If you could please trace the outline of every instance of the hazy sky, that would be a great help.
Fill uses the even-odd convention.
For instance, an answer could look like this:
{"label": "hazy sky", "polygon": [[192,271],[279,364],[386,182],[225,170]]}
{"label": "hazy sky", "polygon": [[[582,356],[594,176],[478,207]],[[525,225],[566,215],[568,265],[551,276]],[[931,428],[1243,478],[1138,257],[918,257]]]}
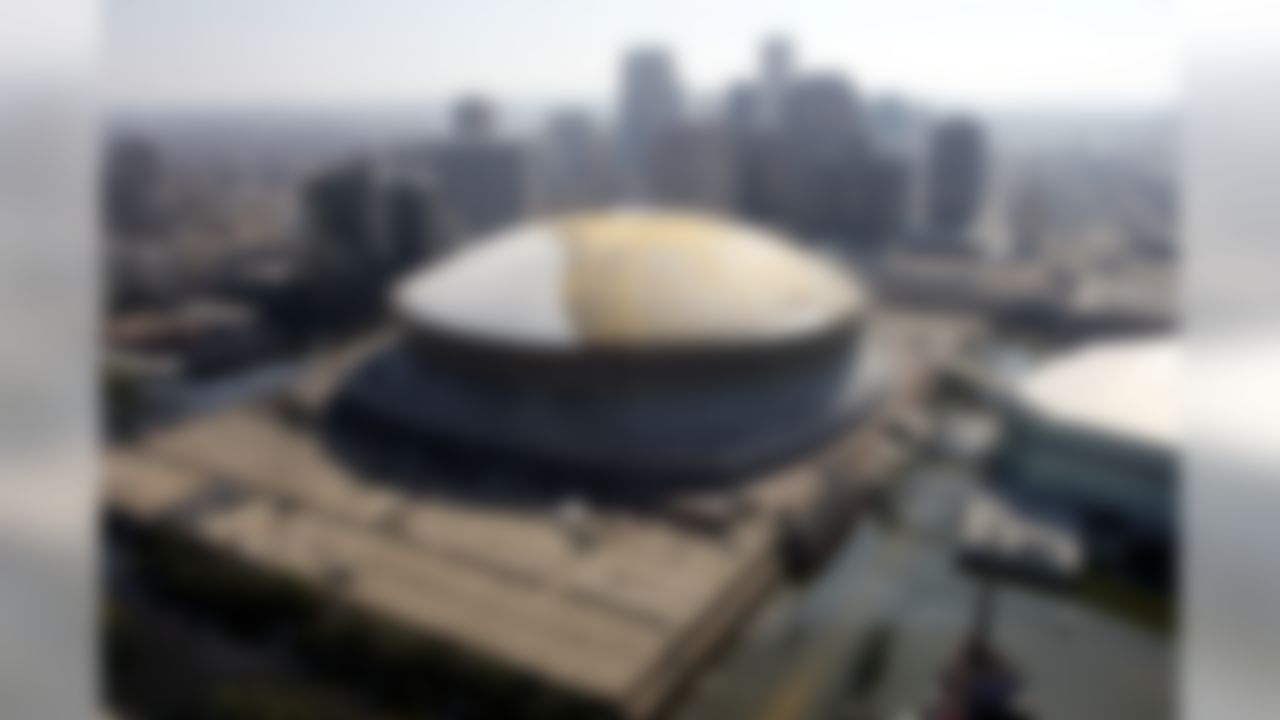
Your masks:
{"label": "hazy sky", "polygon": [[478,91],[509,100],[611,102],[615,94],[619,56],[625,48],[642,43],[661,43],[671,50],[686,84],[694,93],[718,93],[727,81],[755,72],[760,39],[778,30],[792,38],[802,67],[844,69],[860,86],[875,91],[893,91],[946,104],[1123,107],[1165,103],[1176,99],[1179,72],[1176,2],[1163,0],[697,0],[107,0],[104,14],[105,96],[116,107],[343,104],[448,100],[461,92]]}

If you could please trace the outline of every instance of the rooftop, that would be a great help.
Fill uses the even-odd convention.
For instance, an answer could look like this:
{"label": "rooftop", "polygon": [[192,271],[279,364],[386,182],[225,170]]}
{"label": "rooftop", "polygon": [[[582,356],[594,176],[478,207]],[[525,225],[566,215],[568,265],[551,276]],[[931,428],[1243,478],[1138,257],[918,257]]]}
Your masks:
{"label": "rooftop", "polygon": [[396,305],[409,321],[501,343],[556,348],[608,345],[684,345],[772,341],[806,336],[829,329],[860,311],[863,300],[855,282],[840,269],[806,253],[766,230],[704,215],[634,210],[568,216],[521,225],[469,246],[452,257],[409,278],[396,289]]}
{"label": "rooftop", "polygon": [[1180,443],[1183,431],[1179,389],[1182,363],[1182,345],[1173,337],[1153,337],[1091,344],[1049,361],[1023,379],[1017,387],[1017,397],[1024,406],[1052,420],[1073,426],[1107,433],[1171,449]]}
{"label": "rooftop", "polygon": [[[794,467],[762,479],[734,501],[749,508],[714,534],[662,514],[577,506],[571,529],[567,513],[409,494],[363,480],[330,459],[312,437],[277,420],[262,408],[243,408],[194,422],[154,436],[138,447],[112,453],[106,462],[106,494],[111,509],[140,521],[175,523],[181,530],[258,565],[344,595],[359,606],[588,696],[608,700],[635,714],[646,715],[720,634],[769,588],[775,573],[774,528],[779,514],[802,508],[821,496],[824,475],[816,465]],[[337,572],[349,578],[340,588],[326,585]],[[690,503],[714,502],[714,498],[689,498]]]}

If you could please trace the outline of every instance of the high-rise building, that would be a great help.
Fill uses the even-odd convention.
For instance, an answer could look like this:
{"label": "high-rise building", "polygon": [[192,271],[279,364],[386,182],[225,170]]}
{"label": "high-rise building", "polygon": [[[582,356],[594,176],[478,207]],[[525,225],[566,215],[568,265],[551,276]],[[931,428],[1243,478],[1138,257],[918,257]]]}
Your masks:
{"label": "high-rise building", "polygon": [[914,242],[923,223],[927,151],[927,124],[911,105],[896,96],[879,97],[867,106],[868,141],[873,150],[873,195],[877,198],[873,212],[873,226],[881,230],[884,242]]}
{"label": "high-rise building", "polygon": [[427,178],[409,177],[388,178],[379,192],[380,210],[382,214],[382,231],[385,241],[384,251],[389,265],[396,274],[416,266],[441,249],[437,245],[440,236],[436,226],[439,210],[434,186]]}
{"label": "high-rise building", "polygon": [[618,181],[615,162],[602,132],[585,112],[574,110],[565,110],[552,117],[539,143],[534,161],[533,182],[534,203],[541,210],[553,211],[574,210],[603,207],[616,197]]}
{"label": "high-rise building", "polygon": [[817,160],[825,156],[849,150],[861,150],[866,138],[857,95],[847,79],[836,73],[817,73],[799,78],[790,89],[783,117],[783,131],[797,152],[803,153],[806,160]]}
{"label": "high-rise building", "polygon": [[910,230],[912,175],[909,161],[903,154],[886,151],[875,153],[869,163],[867,189],[863,199],[862,228],[864,235],[861,250],[876,250],[881,249],[906,237]]}
{"label": "high-rise building", "polygon": [[901,155],[909,154],[919,144],[916,119],[910,107],[900,98],[891,96],[879,98],[868,104],[866,115],[869,141],[879,149],[891,153]]}
{"label": "high-rise building", "polygon": [[651,200],[659,206],[709,210],[723,210],[729,206],[733,198],[733,176],[732,153],[729,134],[722,127],[709,123],[686,122],[670,127],[660,135],[652,153],[650,170]]}
{"label": "high-rise building", "polygon": [[1053,229],[1055,210],[1049,190],[1045,182],[1032,173],[1020,179],[1008,195],[1006,214],[1011,246],[1009,250],[1017,257],[1034,257],[1046,250]]}
{"label": "high-rise building", "polygon": [[350,266],[357,257],[369,256],[376,246],[376,217],[374,201],[375,172],[369,163],[353,161],[330,169],[311,179],[306,186],[304,200],[308,231],[318,252],[323,253],[326,260],[331,260],[334,267]]}
{"label": "high-rise building", "polygon": [[103,208],[107,229],[113,236],[143,236],[157,231],[163,222],[161,203],[164,164],[160,152],[152,143],[137,137],[124,137],[113,140],[108,146],[104,166],[103,190],[105,195]]}
{"label": "high-rise building", "polygon": [[435,190],[424,180],[391,175],[372,162],[354,161],[336,167],[311,179],[304,192],[304,204],[310,238],[307,273],[320,321],[340,326],[360,320],[381,307],[386,286],[430,255],[439,243],[438,212]]}
{"label": "high-rise building", "polygon": [[683,95],[675,67],[666,52],[659,48],[641,48],[628,55],[623,66],[622,93],[619,117],[619,155],[624,175],[626,196],[632,199],[647,200],[651,195],[650,167],[655,147],[664,132],[679,122],[683,115]]}
{"label": "high-rise building", "polygon": [[760,94],[757,88],[748,82],[739,82],[732,86],[726,95],[722,109],[722,119],[724,124],[732,133],[736,137],[743,137],[757,134],[758,128],[758,109],[760,101]]}
{"label": "high-rise building", "polygon": [[868,150],[857,98],[848,81],[839,74],[830,73],[805,76],[795,81],[789,92],[783,119],[783,144],[785,148],[785,181],[783,205],[788,224],[795,231],[811,239],[836,242],[845,245],[858,243],[864,236],[863,217],[868,178]]}
{"label": "high-rise building", "polygon": [[453,111],[454,130],[460,138],[482,140],[491,136],[495,130],[494,109],[487,99],[477,96],[469,96],[458,101]]}
{"label": "high-rise building", "polygon": [[427,163],[430,175],[434,177],[441,205],[442,218],[452,239],[466,239],[516,221],[526,209],[526,158],[523,150],[517,143],[497,137],[495,112],[485,100],[467,97],[455,108],[453,137],[430,149]]}
{"label": "high-rise building", "polygon": [[726,120],[732,131],[732,198],[737,211],[753,220],[785,229],[811,241],[832,243],[848,250],[862,251],[896,225],[904,174],[896,162],[872,163],[869,132],[856,91],[843,75],[836,73],[796,73],[790,44],[778,37],[766,43],[762,56],[761,78],[757,86],[744,84],[733,89],[726,106]]}
{"label": "high-rise building", "polygon": [[949,244],[964,244],[966,234],[977,215],[984,197],[988,172],[988,162],[986,142],[982,128],[975,120],[965,117],[955,117],[943,121],[932,132],[929,145],[927,202],[929,231],[933,241]]}
{"label": "high-rise building", "polygon": [[781,129],[789,101],[789,97],[794,71],[794,56],[790,42],[785,37],[775,36],[765,42],[761,55],[761,79],[759,97],[754,113],[758,129],[767,132],[775,132]]}

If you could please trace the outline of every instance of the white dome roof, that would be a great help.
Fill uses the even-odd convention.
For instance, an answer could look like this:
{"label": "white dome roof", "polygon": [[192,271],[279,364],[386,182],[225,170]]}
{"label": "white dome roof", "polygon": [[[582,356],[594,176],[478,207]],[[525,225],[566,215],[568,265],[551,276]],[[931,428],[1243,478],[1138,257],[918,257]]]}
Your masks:
{"label": "white dome roof", "polygon": [[860,313],[863,298],[856,282],[839,268],[798,249],[769,231],[707,216],[649,211],[621,211],[530,222],[470,245],[457,254],[408,278],[395,289],[394,301],[399,312],[413,324],[504,343],[554,348],[594,346],[675,345],[757,342],[796,338],[828,330]]}
{"label": "white dome roof", "polygon": [[1021,380],[1016,394],[1024,407],[1051,420],[1169,448],[1175,448],[1182,438],[1182,423],[1180,387],[1182,362],[1182,347],[1174,338],[1165,337],[1095,343],[1051,361]]}

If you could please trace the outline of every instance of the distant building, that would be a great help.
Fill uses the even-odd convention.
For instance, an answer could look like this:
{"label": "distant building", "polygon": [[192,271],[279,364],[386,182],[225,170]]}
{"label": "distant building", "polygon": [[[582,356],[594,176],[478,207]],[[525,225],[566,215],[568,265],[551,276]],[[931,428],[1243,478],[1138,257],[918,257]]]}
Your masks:
{"label": "distant building", "polygon": [[144,236],[156,233],[164,223],[162,202],[164,178],[164,163],[160,150],[153,144],[139,137],[121,137],[109,142],[104,163],[104,175],[102,185],[106,230],[114,237]]}
{"label": "distant building", "polygon": [[755,133],[735,134],[731,137],[733,160],[732,190],[734,206],[738,214],[756,222],[782,228],[791,228],[790,204],[793,193],[791,189],[793,168],[785,145],[779,136]]}
{"label": "distant building", "polygon": [[659,138],[654,148],[650,165],[651,199],[655,204],[666,207],[726,210],[733,200],[733,166],[730,139],[726,131],[719,126],[703,123],[682,123],[668,128]]}
{"label": "distant building", "polygon": [[977,122],[968,118],[953,118],[941,122],[933,131],[930,139],[927,174],[928,178],[927,207],[928,230],[932,240],[945,244],[966,244],[968,231],[978,214],[985,195],[988,172],[988,150],[984,132]]}
{"label": "distant building", "polygon": [[725,96],[722,112],[722,121],[734,137],[744,139],[753,136],[757,133],[757,110],[760,100],[759,94],[756,88],[749,82],[739,82],[734,85]]}
{"label": "distant building", "polygon": [[782,203],[789,228],[812,240],[834,242],[853,249],[867,240],[866,206],[869,177],[868,149],[858,101],[853,89],[843,76],[832,73],[800,77],[791,89],[784,117],[782,144],[785,149],[785,198]]}
{"label": "distant building", "polygon": [[897,97],[892,96],[880,98],[868,104],[866,116],[869,139],[879,150],[902,155],[910,154],[916,144],[916,119],[909,105]]}
{"label": "distant building", "polygon": [[652,189],[650,174],[653,153],[663,134],[671,127],[679,123],[684,114],[684,98],[675,67],[665,51],[657,48],[644,48],[632,52],[626,59],[623,67],[622,94],[619,115],[619,155],[626,181],[625,193],[628,198],[642,200],[649,199]]}
{"label": "distant building", "polygon": [[833,153],[862,150],[866,142],[866,132],[857,95],[847,79],[836,73],[815,73],[798,78],[791,88],[783,115],[783,130],[795,149],[807,162],[815,162]]}
{"label": "distant building", "polygon": [[316,294],[316,319],[343,324],[379,311],[387,284],[440,249],[439,204],[435,189],[426,179],[395,175],[372,162],[352,161],[314,177],[306,187],[304,201],[310,243],[307,255],[305,279]]}
{"label": "distant building", "polygon": [[354,255],[361,252],[369,252],[374,243],[375,228],[373,196],[375,182],[374,169],[369,163],[353,161],[326,170],[309,180],[304,191],[304,206],[308,229],[313,239],[325,245],[328,252]]}
{"label": "distant building", "polygon": [[427,166],[438,190],[443,222],[452,239],[466,239],[516,221],[526,211],[528,183],[525,152],[517,143],[499,138],[495,133],[496,122],[493,109],[484,100],[469,98],[460,102],[455,112],[454,136],[428,150]]}
{"label": "distant building", "polygon": [[211,376],[248,366],[268,356],[273,348],[253,308],[240,303],[210,300],[199,300],[171,306],[161,310],[148,310],[120,313],[113,317],[106,328],[108,345],[114,352],[149,357],[171,364],[177,374],[190,377]]}
{"label": "distant building", "polygon": [[380,249],[385,255],[387,265],[398,274],[401,270],[415,267],[442,249],[438,244],[439,234],[438,224],[439,205],[434,184],[426,179],[414,177],[396,177],[385,180],[378,194],[378,201],[381,205],[383,241],[385,245]]}
{"label": "distant building", "polygon": [[879,235],[882,245],[900,246],[905,242],[910,242],[922,227],[923,205],[927,173],[924,167],[927,149],[924,121],[911,105],[895,96],[881,98],[870,104],[867,111],[868,141],[872,148],[873,158],[872,193],[878,197],[877,206],[872,208],[872,226]]}
{"label": "distant building", "polygon": [[791,46],[784,38],[772,38],[763,46],[759,81],[734,85],[723,108],[724,124],[729,131],[732,166],[731,195],[733,208],[742,215],[843,252],[859,254],[877,249],[885,240],[903,233],[910,207],[909,166],[895,146],[878,155],[874,152],[872,130],[853,85],[841,74],[832,72],[802,73],[797,71]]}
{"label": "distant building", "polygon": [[791,94],[795,63],[791,43],[784,37],[776,36],[766,40],[761,53],[761,76],[757,102],[753,112],[756,122],[756,127],[763,132],[777,132],[781,130],[785,121]]}
{"label": "distant building", "polygon": [[608,146],[606,137],[585,112],[571,110],[558,113],[550,121],[539,143],[533,173],[534,204],[539,210],[560,211],[603,207],[617,197],[619,181],[615,159]]}
{"label": "distant building", "polygon": [[454,109],[454,129],[458,139],[481,140],[491,137],[495,130],[495,122],[494,111],[489,101],[481,97],[472,96],[460,99]]}
{"label": "distant building", "polygon": [[901,155],[881,151],[869,160],[867,187],[862,201],[863,209],[861,228],[864,233],[861,247],[867,250],[878,250],[896,243],[910,232],[913,177],[908,159]]}
{"label": "distant building", "polygon": [[1034,175],[1027,175],[1010,192],[1007,211],[1007,220],[1010,234],[1012,254],[1018,257],[1031,258],[1040,256],[1048,246],[1055,227],[1055,216],[1061,215],[1054,206],[1049,188],[1042,180]]}

